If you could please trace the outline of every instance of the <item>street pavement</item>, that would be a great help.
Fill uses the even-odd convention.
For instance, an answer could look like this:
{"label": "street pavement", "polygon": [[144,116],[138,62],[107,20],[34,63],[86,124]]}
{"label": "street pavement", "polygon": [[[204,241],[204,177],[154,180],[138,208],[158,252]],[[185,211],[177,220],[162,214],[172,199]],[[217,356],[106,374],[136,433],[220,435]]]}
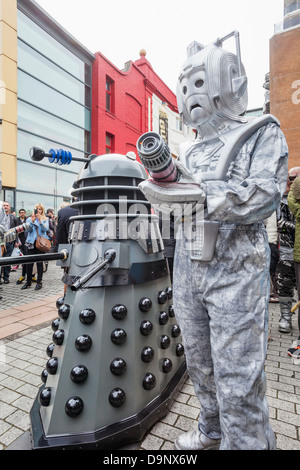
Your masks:
{"label": "street pavement", "polygon": [[[0,450],[31,450],[29,413],[41,383],[41,373],[48,359],[46,349],[52,339],[53,332],[51,326],[52,320],[57,317],[56,299],[62,296],[63,286],[61,279],[63,273],[60,267],[56,266],[56,261],[51,261],[48,266],[48,270],[44,273],[42,290],[34,291],[34,285],[30,288],[22,291],[20,286],[16,285],[21,269],[11,272],[10,283],[2,286],[0,293],[3,297],[1,301],[0,320]],[[267,394],[271,423],[276,436],[278,450],[300,450],[300,362],[288,356],[287,351],[298,337],[297,318],[293,317],[294,330],[292,334],[285,335],[278,332],[279,308],[278,304],[270,304],[269,334],[270,336],[265,367],[267,378]],[[139,443],[129,446],[128,449],[153,451],[174,449],[173,443],[177,436],[183,432],[196,428],[199,411],[199,403],[195,396],[192,384],[187,376],[176,397],[168,414],[154,425]]]}

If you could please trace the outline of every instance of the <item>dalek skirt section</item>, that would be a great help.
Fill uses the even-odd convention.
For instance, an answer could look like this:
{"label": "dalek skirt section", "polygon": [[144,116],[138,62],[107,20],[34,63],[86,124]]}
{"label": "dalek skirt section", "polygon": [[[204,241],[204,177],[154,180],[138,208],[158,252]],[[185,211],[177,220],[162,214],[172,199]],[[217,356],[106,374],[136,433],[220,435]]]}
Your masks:
{"label": "dalek skirt section", "polygon": [[63,281],[67,286],[65,297],[57,300],[58,317],[52,324],[53,336],[49,340],[47,352],[49,358],[41,375],[44,384],[41,388],[31,411],[33,449],[86,448],[115,449],[141,439],[154,423],[166,414],[186,373],[184,350],[172,303],[172,289],[168,267],[162,252],[163,247],[156,218],[137,186],[147,175],[139,163],[124,156],[111,155],[96,157],[85,165],[78,178],[78,188],[73,192],[78,198],[75,204],[79,209],[79,215],[74,217],[69,249],[70,254],[67,265],[58,261],[65,270]]}

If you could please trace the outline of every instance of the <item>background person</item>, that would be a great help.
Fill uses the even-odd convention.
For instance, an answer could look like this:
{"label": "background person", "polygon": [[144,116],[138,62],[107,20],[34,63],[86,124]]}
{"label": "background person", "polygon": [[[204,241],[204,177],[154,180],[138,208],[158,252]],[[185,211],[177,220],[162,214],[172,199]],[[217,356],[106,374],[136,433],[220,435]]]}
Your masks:
{"label": "background person", "polygon": [[[19,243],[20,241],[19,248],[23,255],[27,255],[27,250],[25,244],[26,238],[26,234],[27,233],[23,232],[18,235]],[[19,215],[17,219],[17,225],[20,225],[26,222],[26,210],[22,208],[19,211]],[[16,284],[20,284],[25,280],[26,274],[26,266],[24,263],[22,266],[22,273],[20,277],[17,281]]]}
{"label": "background person", "polygon": [[78,215],[79,211],[77,208],[75,208],[71,207],[69,203],[58,211],[57,217],[56,234],[56,243],[57,245],[62,244],[68,244],[69,240],[68,235],[69,237],[70,226],[72,222],[69,218],[76,215]]}
{"label": "background person", "polygon": [[[71,222],[70,217],[78,215],[79,211],[78,208],[74,208],[67,204],[59,210],[57,215],[56,238],[56,251],[58,248],[59,244],[69,244],[69,237]],[[67,283],[64,286],[64,296],[67,289]],[[68,268],[64,268],[64,271],[67,272]]]}
{"label": "background person", "polygon": [[[49,219],[46,217],[44,207],[42,204],[36,204],[32,215],[25,221],[30,223],[30,230],[28,231],[25,244],[27,248],[27,255],[38,254],[44,254],[36,248],[36,242],[38,235],[49,239],[47,233],[49,230]],[[37,262],[37,283],[34,290],[38,290],[42,288],[43,266],[43,262]],[[33,263],[31,263],[26,265],[26,272],[27,278],[26,282],[21,289],[26,289],[31,286],[32,279]]]}
{"label": "background person", "polygon": [[292,330],[292,315],[291,311],[294,292],[296,285],[296,281],[294,259],[295,223],[295,218],[288,204],[288,196],[292,182],[300,173],[300,167],[295,167],[289,170],[288,175],[287,187],[281,201],[280,208],[280,217],[278,223],[279,245],[279,255],[280,255],[277,267],[277,290],[279,299],[280,311],[280,316],[278,328],[279,332],[289,334]]}
{"label": "background person", "polygon": [[278,231],[277,224],[277,211],[274,211],[271,217],[265,220],[265,224],[268,236],[268,240],[271,253],[270,268],[270,278],[271,284],[270,291],[270,295],[269,302],[279,302],[277,290],[277,267],[279,259]]}
{"label": "background person", "polygon": [[51,247],[50,251],[53,252],[57,250],[55,250],[56,244],[56,224],[57,224],[54,212],[54,210],[50,208],[48,208],[46,214],[46,215],[49,219],[49,231],[48,236],[50,237],[51,243]]}
{"label": "background person", "polygon": [[[3,204],[3,208],[5,212],[4,221],[3,219],[3,224],[6,230],[8,230],[16,226],[17,226],[17,222],[16,218],[11,212],[11,207],[9,203],[10,202],[4,201]],[[17,246],[16,241],[11,241],[13,242],[6,242],[3,254],[3,257],[10,257],[15,246]],[[11,270],[11,266],[6,266],[1,269],[4,284],[8,284],[10,282],[9,279],[10,274]],[[2,282],[0,279],[0,284],[2,284]]]}
{"label": "background person", "polygon": [[[296,280],[296,284],[298,295],[298,302],[300,299],[300,175],[296,178],[295,178],[290,190],[288,197],[288,204],[295,217],[295,233],[294,254],[293,252]],[[300,356],[300,307],[298,310],[298,327],[299,333],[296,350],[294,351],[289,350],[289,355],[294,356],[295,354],[298,359]]]}

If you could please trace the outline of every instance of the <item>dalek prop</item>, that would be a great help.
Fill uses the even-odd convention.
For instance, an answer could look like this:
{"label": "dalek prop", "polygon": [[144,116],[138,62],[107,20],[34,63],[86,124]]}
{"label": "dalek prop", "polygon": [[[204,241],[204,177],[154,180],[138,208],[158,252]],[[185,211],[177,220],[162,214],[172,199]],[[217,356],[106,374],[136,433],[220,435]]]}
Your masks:
{"label": "dalek prop", "polygon": [[[71,218],[70,244],[58,246],[58,252],[21,258],[22,264],[55,258],[64,271],[62,282],[67,285],[65,296],[57,300],[58,317],[52,322],[53,337],[46,351],[49,358],[41,375],[43,382],[30,412],[33,449],[115,449],[141,440],[154,423],[166,415],[186,374],[186,364],[180,329],[176,322],[172,301],[172,289],[167,262],[163,255],[163,245],[158,226],[158,219],[138,187],[139,183],[147,178],[147,172],[131,153],[125,155],[113,154],[73,159],[84,163],[77,179],[78,188],[71,192],[76,201],[70,205],[79,209],[79,214]],[[70,152],[52,150],[46,153],[39,148],[32,148],[31,157],[35,162],[47,157],[52,163],[69,164],[72,158]]]}

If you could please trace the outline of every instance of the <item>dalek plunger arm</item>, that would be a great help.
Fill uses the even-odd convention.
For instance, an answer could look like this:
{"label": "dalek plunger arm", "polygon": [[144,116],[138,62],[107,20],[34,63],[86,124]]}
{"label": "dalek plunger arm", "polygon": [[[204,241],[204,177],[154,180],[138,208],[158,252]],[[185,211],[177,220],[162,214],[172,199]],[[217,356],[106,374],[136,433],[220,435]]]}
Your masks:
{"label": "dalek plunger arm", "polygon": [[79,288],[83,287],[86,282],[103,269],[107,267],[109,263],[113,262],[116,256],[116,251],[113,249],[107,249],[104,253],[104,259],[97,264],[97,265],[82,276],[78,276],[75,280],[71,286],[71,290],[76,292]]}
{"label": "dalek plunger arm", "polygon": [[28,264],[33,263],[47,261],[60,260],[67,261],[69,254],[68,250],[64,249],[59,252],[55,253],[51,253],[37,254],[20,256],[12,257],[8,257],[0,258],[0,267],[24,264]]}

